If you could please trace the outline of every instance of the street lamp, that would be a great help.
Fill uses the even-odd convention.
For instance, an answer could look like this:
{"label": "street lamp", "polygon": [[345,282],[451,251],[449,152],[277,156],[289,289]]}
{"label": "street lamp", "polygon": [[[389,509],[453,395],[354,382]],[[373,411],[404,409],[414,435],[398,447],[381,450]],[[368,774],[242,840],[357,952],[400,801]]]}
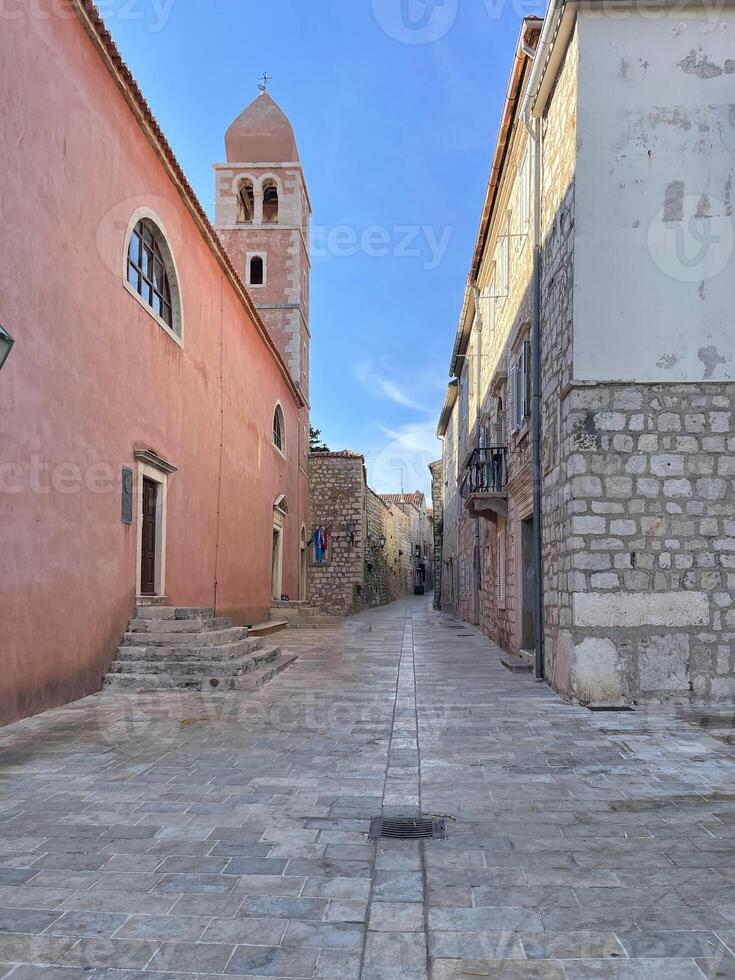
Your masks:
{"label": "street lamp", "polygon": [[2,368],[14,344],[14,340],[4,327],[0,326],[0,369]]}

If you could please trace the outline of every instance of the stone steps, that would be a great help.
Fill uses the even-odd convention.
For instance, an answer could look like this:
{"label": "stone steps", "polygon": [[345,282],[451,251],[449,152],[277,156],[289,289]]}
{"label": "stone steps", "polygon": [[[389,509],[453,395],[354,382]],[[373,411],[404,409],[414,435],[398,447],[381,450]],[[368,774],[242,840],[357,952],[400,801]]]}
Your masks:
{"label": "stone steps", "polygon": [[273,660],[237,679],[235,690],[255,690],[263,686],[295,663],[298,658],[295,654],[281,654]]}
{"label": "stone steps", "polygon": [[296,662],[298,656],[281,653],[278,647],[264,652],[265,656],[260,659],[258,665],[232,676],[223,675],[219,673],[202,676],[171,671],[163,673],[109,673],[105,680],[105,689],[132,692],[142,692],[169,690],[187,690],[207,693],[257,690],[266,684]]}
{"label": "stone steps", "polygon": [[274,603],[271,615],[287,622],[290,629],[316,629],[337,626],[342,622],[341,618],[325,614],[317,607],[302,601],[285,603],[287,602]]}
{"label": "stone steps", "polygon": [[241,639],[217,645],[176,645],[150,644],[122,645],[118,650],[117,661],[134,661],[139,660],[165,662],[170,660],[193,661],[204,659],[225,662],[250,654],[261,646],[261,639],[247,636]]}
{"label": "stone steps", "polygon": [[224,617],[215,618],[207,617],[196,617],[198,618],[180,620],[168,619],[144,620],[135,618],[129,622],[129,632],[137,634],[155,634],[159,633],[182,634],[215,631],[226,629],[232,626],[231,619]]}
{"label": "stone steps", "polygon": [[169,647],[184,646],[191,648],[219,647],[232,643],[236,643],[247,638],[249,631],[247,627],[230,627],[225,629],[211,630],[204,630],[200,632],[152,632],[128,632],[124,635],[123,646]]}
{"label": "stone steps", "polygon": [[261,638],[252,635],[248,627],[233,627],[229,619],[213,617],[213,610],[147,606],[138,608],[104,682],[105,689],[137,692],[164,690],[218,691],[255,690],[292,664],[296,658],[284,655],[278,647],[265,647]]}
{"label": "stone steps", "polygon": [[117,660],[111,665],[110,672],[117,674],[160,674],[163,670],[170,674],[193,676],[235,676],[260,666],[263,661],[278,655],[279,651],[258,648],[256,653],[226,661],[211,661],[203,659],[180,660],[168,659],[164,661],[143,659],[127,660]]}
{"label": "stone steps", "polygon": [[282,618],[275,620],[269,620],[262,623],[256,624],[250,627],[249,632],[251,636],[260,637],[265,637],[288,628],[289,624],[287,620]]}
{"label": "stone steps", "polygon": [[138,605],[136,609],[134,620],[147,620],[151,621],[160,619],[177,620],[185,620],[199,618],[211,619],[215,617],[213,608],[201,607],[195,608],[183,607]]}

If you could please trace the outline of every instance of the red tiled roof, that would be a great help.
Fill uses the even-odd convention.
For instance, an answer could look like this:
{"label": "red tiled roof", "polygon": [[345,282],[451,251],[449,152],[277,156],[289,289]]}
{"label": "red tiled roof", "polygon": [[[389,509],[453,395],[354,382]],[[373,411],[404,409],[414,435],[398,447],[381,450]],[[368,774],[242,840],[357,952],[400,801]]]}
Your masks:
{"label": "red tiled roof", "polygon": [[364,456],[360,453],[349,450],[343,450],[339,451],[325,451],[309,452],[311,457],[343,458],[354,459],[364,459]]}
{"label": "red tiled roof", "polygon": [[70,0],[72,6],[93,43],[99,52],[146,135],[167,166],[171,177],[199,225],[205,239],[226,273],[263,340],[278,364],[284,377],[300,405],[306,404],[303,394],[293,380],[285,362],[258,313],[246,288],[209,220],[146,100],[92,0]]}
{"label": "red tiled roof", "polygon": [[395,494],[381,494],[381,499],[389,503],[409,503],[420,509],[424,508],[425,498],[423,492],[417,491],[413,493]]}

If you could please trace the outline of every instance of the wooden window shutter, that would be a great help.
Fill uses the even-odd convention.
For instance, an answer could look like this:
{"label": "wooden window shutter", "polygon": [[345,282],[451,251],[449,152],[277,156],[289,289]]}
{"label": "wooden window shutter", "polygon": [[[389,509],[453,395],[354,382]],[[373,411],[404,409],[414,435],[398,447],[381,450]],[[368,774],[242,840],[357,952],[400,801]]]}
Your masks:
{"label": "wooden window shutter", "polygon": [[523,374],[522,381],[523,385],[522,390],[522,411],[524,421],[530,417],[530,362],[531,358],[529,341],[524,341],[523,346]]}
{"label": "wooden window shutter", "polygon": [[505,522],[498,521],[496,532],[496,593],[497,607],[500,609],[505,609],[506,601],[506,553],[505,530]]}
{"label": "wooden window shutter", "polygon": [[514,432],[517,430],[516,417],[515,394],[515,384],[516,366],[515,361],[512,361],[510,366],[507,383],[508,389],[507,407],[508,425],[509,431]]}

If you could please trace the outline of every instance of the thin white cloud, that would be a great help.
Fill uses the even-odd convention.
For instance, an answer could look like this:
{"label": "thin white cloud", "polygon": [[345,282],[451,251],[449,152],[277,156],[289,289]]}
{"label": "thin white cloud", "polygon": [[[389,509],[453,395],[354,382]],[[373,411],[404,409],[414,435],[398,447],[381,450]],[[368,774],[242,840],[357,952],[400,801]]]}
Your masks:
{"label": "thin white cloud", "polygon": [[378,492],[388,493],[393,492],[421,490],[430,497],[430,477],[427,465],[441,456],[441,447],[436,435],[436,424],[433,420],[396,426],[377,425],[385,440],[382,444],[365,455],[370,485]]}
{"label": "thin white cloud", "polygon": [[367,389],[374,393],[378,393],[389,400],[404,407],[424,412],[424,407],[419,403],[402,387],[398,383],[376,369],[372,360],[365,360],[353,366],[353,372],[358,381]]}

